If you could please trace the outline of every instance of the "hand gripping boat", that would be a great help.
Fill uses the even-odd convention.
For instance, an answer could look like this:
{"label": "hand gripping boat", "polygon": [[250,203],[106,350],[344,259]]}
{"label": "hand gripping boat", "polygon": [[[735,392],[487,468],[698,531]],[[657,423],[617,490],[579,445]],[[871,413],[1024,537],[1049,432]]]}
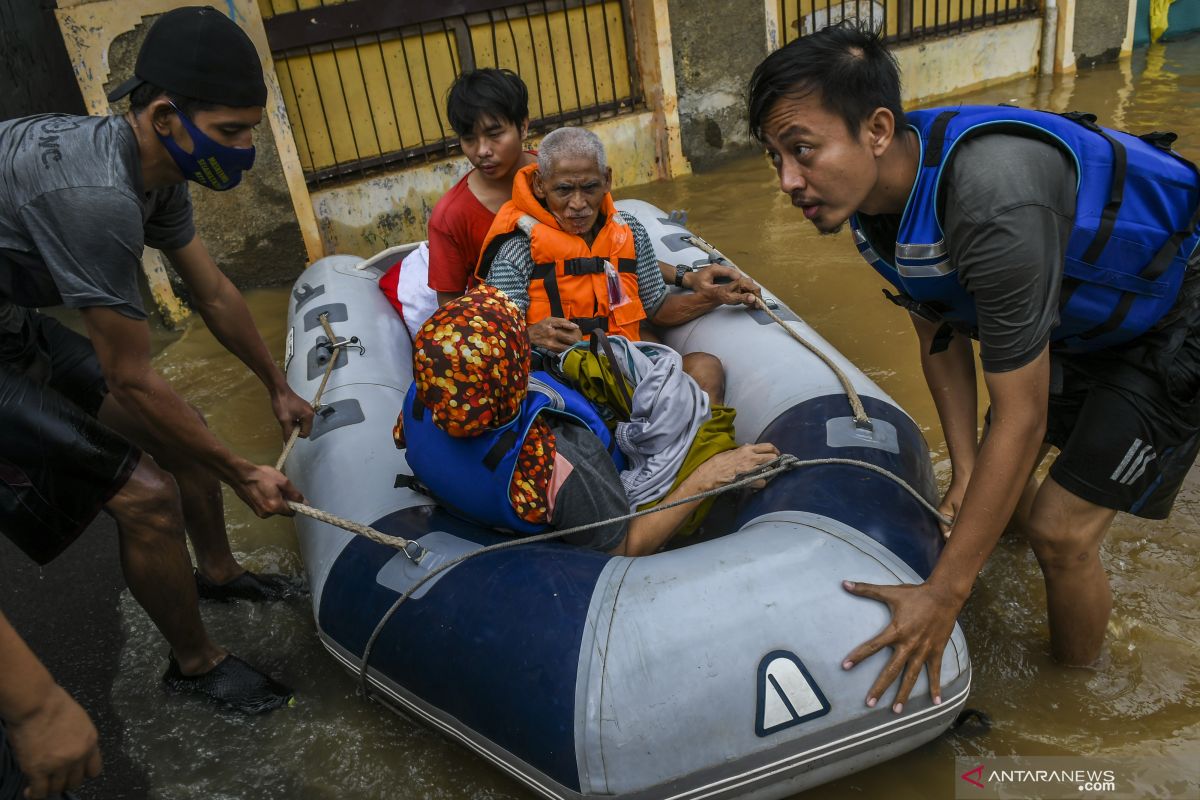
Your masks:
{"label": "hand gripping boat", "polygon": [[[397,711],[457,740],[547,798],[779,798],[892,758],[935,738],[951,724],[968,696],[971,672],[964,636],[956,625],[941,666],[942,705],[933,706],[923,674],[901,716],[890,711],[887,694],[874,710],[863,702],[889,651],[880,652],[849,672],[839,666],[847,653],[882,629],[889,619],[885,605],[845,593],[839,582],[918,583],[930,573],[942,543],[934,518],[900,483],[860,465],[825,464],[788,471],[742,502],[726,534],[643,558],[615,557],[554,542],[524,545],[466,560],[425,583],[383,625],[368,656],[369,690]],[[368,640],[393,604],[431,569],[506,537],[461,521],[396,481],[410,472],[390,433],[411,377],[410,338],[375,282],[403,250],[370,258],[326,257],[305,270],[291,295],[286,370],[292,389],[311,399],[321,381],[330,351],[319,317],[325,313],[336,336],[359,344],[339,350],[311,436],[297,444],[286,470],[314,506],[421,544],[427,553],[416,563],[400,551],[307,518],[295,518],[320,640],[350,670],[359,674]],[[855,427],[844,391],[832,371],[761,312],[725,307],[667,333],[665,342],[680,352],[705,351],[719,356],[727,371],[727,402],[736,407],[739,442],[769,441],[800,459],[851,459],[886,469],[936,503],[927,446],[913,421],[882,391],[765,290],[778,315],[848,373],[872,421],[870,431]],[[617,204],[638,216],[650,233],[660,259],[673,264],[709,263],[680,221],[639,200]]]}

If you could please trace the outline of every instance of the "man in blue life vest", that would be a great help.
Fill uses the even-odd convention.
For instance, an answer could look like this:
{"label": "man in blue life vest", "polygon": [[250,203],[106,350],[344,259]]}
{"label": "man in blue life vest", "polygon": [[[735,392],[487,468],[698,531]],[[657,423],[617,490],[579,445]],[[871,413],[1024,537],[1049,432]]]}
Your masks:
{"label": "man in blue life vest", "polygon": [[[939,670],[949,634],[980,570],[1010,520],[1027,535],[1045,577],[1052,655],[1066,665],[1090,665],[1099,658],[1113,602],[1099,547],[1118,510],[1153,519],[1165,518],[1200,445],[1200,329],[1195,257],[1200,186],[1194,167],[1169,151],[1171,135],[1132,136],[1099,128],[1091,116],[1026,111],[1009,107],[957,107],[908,113],[901,110],[899,69],[877,34],[844,24],[804,37],[766,57],[750,79],[750,131],[766,146],[783,190],[820,232],[833,234],[849,221],[860,253],[897,289],[892,299],[910,311],[920,341],[923,370],[941,420],[954,472],[941,508],[954,517],[952,534],[930,578],[919,587],[845,583],[847,591],[888,604],[892,621],[880,634],[850,652],[842,666],[847,669],[887,646],[894,651],[865,700],[872,707],[902,675],[892,708],[899,713],[924,667],[935,704],[940,702]],[[978,441],[975,361],[970,336],[976,336],[991,406],[982,442]],[[1030,476],[1051,445],[1061,451],[1040,487]]]}
{"label": "man in blue life vest", "polygon": [[[162,249],[189,288],[193,304],[219,341],[262,380],[285,438],[298,425],[306,435],[314,411],[290,389],[259,334],[243,298],[216,265],[195,231],[187,180],[217,191],[232,188],[253,162],[253,129],[260,123],[267,94],[259,57],[247,34],[212,7],[169,10],[154,23],[140,51],[134,78],[117,88],[109,99],[130,95],[130,112],[116,117],[46,115],[0,122],[0,532],[36,561],[45,564],[67,548],[102,508],[117,520],[122,568],[132,593],[172,648],[164,682],[172,691],[198,694],[249,714],[288,704],[292,691],[230,654],[207,637],[196,597],[268,599],[287,589],[283,582],[249,574],[234,560],[226,537],[220,482],[227,483],[258,516],[289,512],[286,501],[303,499],[284,474],[237,456],[208,429],[203,419],[152,367],[150,331],[138,284],[144,245]],[[69,789],[100,769],[94,728],[0,614],[0,718],[34,799]],[[79,309],[88,337],[79,335],[36,309],[58,305]],[[192,576],[184,529],[195,547],[199,573]]]}

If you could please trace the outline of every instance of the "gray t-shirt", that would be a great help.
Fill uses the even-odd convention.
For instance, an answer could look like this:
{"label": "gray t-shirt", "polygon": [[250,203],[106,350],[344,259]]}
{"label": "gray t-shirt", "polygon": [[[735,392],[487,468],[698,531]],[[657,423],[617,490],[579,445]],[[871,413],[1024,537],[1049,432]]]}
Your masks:
{"label": "gray t-shirt", "polygon": [[135,320],[146,318],[138,283],[144,245],[166,250],[186,246],[195,235],[190,196],[184,183],[148,192],[143,190],[138,146],[132,129],[123,117],[91,117],[60,115],[42,115],[0,123],[0,331],[12,326],[12,305],[27,308],[61,305],[76,308],[108,306]]}
{"label": "gray t-shirt", "polygon": [[[556,497],[551,523],[556,530],[597,522],[629,513],[629,504],[615,466],[599,439],[587,428],[549,414],[546,418],[555,436],[558,455],[572,465],[572,473],[561,486]],[[606,552],[620,544],[628,529],[629,521],[622,521],[564,537],[568,543]]]}
{"label": "gray t-shirt", "polygon": [[[972,296],[976,304],[981,362],[988,372],[1012,371],[1031,362],[1043,350],[1058,319],[1058,301],[1066,250],[1075,210],[1076,178],[1073,159],[1060,148],[1038,139],[1008,134],[985,134],[958,144],[945,170],[939,205],[943,229],[952,264],[956,267],[959,281]],[[861,216],[867,234],[883,258],[894,262],[894,246],[899,220],[898,214],[873,217]]]}

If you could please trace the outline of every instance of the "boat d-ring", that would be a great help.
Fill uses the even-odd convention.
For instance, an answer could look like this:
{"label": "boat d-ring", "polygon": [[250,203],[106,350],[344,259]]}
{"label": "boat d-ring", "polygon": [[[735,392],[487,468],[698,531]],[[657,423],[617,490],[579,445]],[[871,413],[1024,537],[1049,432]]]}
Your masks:
{"label": "boat d-ring", "polygon": [[408,540],[401,550],[408,559],[415,565],[419,565],[428,552],[420,543],[414,540]]}
{"label": "boat d-ring", "polygon": [[331,341],[327,340],[318,342],[316,347],[325,349],[331,353],[337,348],[352,349],[357,349],[361,355],[365,355],[365,347],[357,336],[353,336],[348,339],[338,339]]}

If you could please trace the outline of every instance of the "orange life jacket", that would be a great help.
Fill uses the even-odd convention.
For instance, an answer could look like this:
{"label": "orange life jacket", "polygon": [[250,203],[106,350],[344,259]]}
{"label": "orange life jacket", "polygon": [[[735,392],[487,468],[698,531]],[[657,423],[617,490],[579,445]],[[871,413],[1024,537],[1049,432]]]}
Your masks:
{"label": "orange life jacket", "polygon": [[[577,324],[585,337],[598,328],[634,341],[640,340],[640,322],[647,317],[639,295],[636,252],[632,230],[619,219],[610,194],[605,194],[601,211],[604,223],[590,248],[581,237],[564,232],[554,218],[533,194],[530,182],[536,163],[520,169],[514,179],[512,198],[500,208],[484,241],[476,276],[481,281],[485,279],[498,246],[509,237],[523,233],[529,237],[534,266],[528,290],[530,299],[526,320],[531,325],[549,317],[565,318]],[[625,299],[620,305],[611,307],[606,263],[614,268]]]}

